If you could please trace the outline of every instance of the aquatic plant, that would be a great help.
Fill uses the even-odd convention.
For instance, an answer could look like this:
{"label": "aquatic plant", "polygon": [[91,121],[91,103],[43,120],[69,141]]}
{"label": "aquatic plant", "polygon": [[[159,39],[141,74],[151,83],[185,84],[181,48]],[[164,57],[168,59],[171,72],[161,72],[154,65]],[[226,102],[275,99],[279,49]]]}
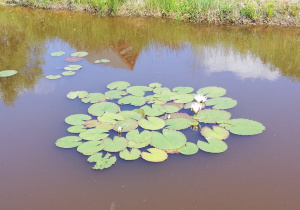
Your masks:
{"label": "aquatic plant", "polygon": [[9,77],[14,75],[18,73],[16,70],[2,70],[4,71],[0,71],[0,77]]}
{"label": "aquatic plant", "polygon": [[[71,91],[66,96],[71,99],[79,98],[86,103],[92,103],[88,109],[88,114],[74,114],[65,118],[65,122],[72,126],[67,129],[72,135],[60,138],[56,142],[57,146],[63,148],[72,148],[77,147],[77,152],[90,156],[87,161],[96,163],[94,169],[103,169],[111,167],[117,160],[116,154],[119,153],[119,157],[124,160],[135,160],[139,158],[152,162],[161,162],[167,159],[169,154],[195,155],[199,150],[211,153],[221,153],[227,150],[228,146],[224,140],[228,138],[230,133],[238,135],[253,135],[261,133],[265,128],[261,123],[247,119],[231,119],[231,114],[223,109],[230,109],[237,105],[237,101],[227,97],[223,97],[226,93],[226,89],[219,87],[210,87],[200,88],[195,94],[193,87],[176,87],[171,90],[158,83],[152,83],[147,86],[131,86],[127,81],[117,81],[106,85],[109,90],[105,93],[89,93],[85,91]],[[183,132],[190,127],[199,132],[199,139],[188,139]],[[121,111],[123,103],[130,109]]]}

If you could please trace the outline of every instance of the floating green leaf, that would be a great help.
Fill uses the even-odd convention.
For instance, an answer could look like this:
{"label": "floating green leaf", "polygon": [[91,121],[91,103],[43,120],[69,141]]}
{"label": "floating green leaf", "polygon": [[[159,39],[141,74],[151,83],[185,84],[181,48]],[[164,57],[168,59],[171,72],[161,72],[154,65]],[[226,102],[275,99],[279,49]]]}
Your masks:
{"label": "floating green leaf", "polygon": [[151,83],[150,82],[149,87],[153,88],[157,87],[161,87],[161,84],[159,83]]}
{"label": "floating green leaf", "polygon": [[146,150],[149,152],[143,152],[141,153],[141,157],[145,160],[151,162],[161,162],[167,159],[168,158],[168,154],[164,151],[160,149],[154,148],[150,148]]}
{"label": "floating green leaf", "polygon": [[165,123],[166,124],[166,128],[169,129],[176,130],[180,130],[188,128],[192,125],[192,121],[188,119],[182,118],[175,118],[173,119],[167,119]]}
{"label": "floating green leaf", "polygon": [[176,87],[171,90],[174,92],[179,92],[177,93],[187,94],[192,92],[195,90],[191,87]]}
{"label": "floating green leaf", "polygon": [[74,63],[79,62],[83,60],[83,58],[79,57],[68,57],[70,58],[66,58],[65,61],[68,62]]}
{"label": "floating green leaf", "polygon": [[95,126],[97,127],[95,128],[101,129],[110,130],[115,128],[115,124],[107,122],[102,122],[101,124],[101,122]]}
{"label": "floating green leaf", "polygon": [[51,79],[52,80],[61,78],[61,75],[47,75],[46,77],[47,79]]}
{"label": "floating green leaf", "polygon": [[197,92],[197,94],[200,94],[205,95],[210,98],[213,98],[220,97],[226,94],[226,90],[224,88],[213,86],[209,86],[211,87],[200,88]]}
{"label": "floating green leaf", "polygon": [[217,97],[219,98],[214,98],[207,100],[206,105],[209,106],[213,106],[214,109],[229,109],[235,107],[237,105],[237,101],[227,97]]}
{"label": "floating green leaf", "polygon": [[18,73],[16,70],[2,70],[4,71],[0,71],[0,77],[9,77],[14,75]]}
{"label": "floating green leaf", "polygon": [[157,94],[166,93],[167,92],[171,92],[171,90],[169,88],[165,87],[158,87],[154,89],[153,88],[153,92]]}
{"label": "floating green leaf", "polygon": [[222,124],[219,125],[229,130],[231,133],[239,135],[255,135],[260,133],[265,130],[265,127],[260,123],[259,122],[247,119],[232,119],[227,121]]}
{"label": "floating green leaf", "polygon": [[126,138],[130,141],[134,141],[138,143],[146,142],[150,140],[148,139],[151,139],[152,135],[150,131],[145,130],[140,133],[139,132],[138,130],[133,130],[131,131],[126,134]]}
{"label": "floating green leaf", "polygon": [[162,134],[158,132],[153,131],[152,134],[152,141],[151,145],[154,147],[165,150],[175,150],[180,148],[184,146],[185,145],[187,140],[184,134],[178,131],[166,129],[163,129],[163,133]]}
{"label": "floating green leaf", "polygon": [[130,83],[129,83],[125,81],[115,81],[117,82],[113,82],[107,85],[107,88],[111,89],[122,90],[123,90],[130,86]]}
{"label": "floating green leaf", "polygon": [[135,96],[129,95],[130,96],[126,96],[118,100],[118,103],[121,104],[129,104],[135,106],[141,106],[145,104],[146,102],[146,98],[144,97],[139,96]]}
{"label": "floating green leaf", "polygon": [[198,114],[193,117],[201,122],[206,123],[221,123],[226,121],[230,119],[231,115],[229,112],[223,110],[205,109],[206,110],[201,110]]}
{"label": "floating green leaf", "polygon": [[172,101],[173,99],[175,103],[188,103],[193,101],[194,99],[194,94],[176,94],[178,95],[171,96],[170,98]]}
{"label": "floating green leaf", "polygon": [[102,102],[100,103],[96,103],[92,105],[88,108],[88,112],[92,115],[97,116],[101,116],[105,113],[115,113],[119,112],[120,108],[119,106],[113,103],[109,102]]}
{"label": "floating green leaf", "polygon": [[128,94],[124,91],[118,90],[109,90],[111,91],[107,91],[105,94],[106,97],[109,98],[114,99],[118,99],[123,98],[121,97]]}
{"label": "floating green leaf", "polygon": [[94,62],[95,64],[102,63],[108,63],[111,61],[107,59],[101,59],[99,60],[95,60]]}
{"label": "floating green leaf", "polygon": [[65,52],[61,51],[56,51],[58,52],[54,52],[49,55],[53,56],[60,56],[65,54]]}
{"label": "floating green leaf", "polygon": [[200,131],[203,136],[207,139],[209,138],[213,138],[219,140],[223,140],[228,138],[229,134],[229,132],[225,129],[221,127],[217,126],[212,126],[213,129],[208,128],[210,127],[205,127],[200,130],[202,131]]}
{"label": "floating green leaf", "polygon": [[132,148],[134,149],[130,149],[132,150],[130,151],[126,149],[122,150],[119,154],[120,158],[124,159],[125,160],[135,160],[139,158],[141,154],[140,150],[135,148]]}
{"label": "floating green leaf", "polygon": [[107,134],[108,130],[101,129],[95,128],[91,129],[89,129],[85,131],[80,133],[79,136],[80,137],[85,140],[93,141],[98,140],[100,140],[105,138],[110,134]]}
{"label": "floating green leaf", "polygon": [[140,108],[143,109],[145,113],[145,115],[153,117],[155,116],[159,116],[165,113],[164,111],[160,111],[164,108],[162,106],[158,105],[152,105],[152,107],[151,107],[147,105],[144,106]]}
{"label": "floating green leaf", "polygon": [[132,86],[128,88],[127,87],[127,92],[135,96],[144,96],[145,92],[154,90],[150,87],[146,86]]}
{"label": "floating green leaf", "polygon": [[84,57],[88,55],[88,53],[86,52],[79,51],[81,52],[76,52],[71,54],[72,57]]}
{"label": "floating green leaf", "polygon": [[88,96],[89,95],[87,91],[77,91],[77,96],[80,98],[84,98]]}
{"label": "floating green leaf", "polygon": [[86,100],[88,100],[88,102],[93,103],[104,102],[106,99],[105,95],[101,93],[90,93],[86,96]]}
{"label": "floating green leaf", "polygon": [[152,139],[151,138],[146,141],[142,142],[138,142],[129,140],[128,143],[128,147],[133,148],[143,148],[148,146],[149,145],[150,145]]}
{"label": "floating green leaf", "polygon": [[138,123],[142,128],[150,130],[157,130],[162,129],[165,125],[165,124],[164,120],[161,119],[157,117],[148,117],[148,119],[145,119],[143,118],[138,121]]}
{"label": "floating green leaf", "polygon": [[71,99],[75,99],[77,96],[77,92],[76,91],[72,91],[67,94],[67,98]]}
{"label": "floating green leaf", "polygon": [[226,143],[223,141],[211,138],[210,138],[206,140],[209,141],[207,142],[209,143],[198,140],[197,145],[199,148],[200,149],[206,152],[213,153],[221,153],[227,150],[228,147]]}
{"label": "floating green leaf", "polygon": [[75,71],[80,69],[83,67],[80,65],[69,65],[63,68],[66,70],[71,71]]}
{"label": "floating green leaf", "polygon": [[77,136],[66,136],[61,138],[56,141],[56,146],[62,148],[73,148],[79,146],[81,144],[82,144],[81,138]]}
{"label": "floating green leaf", "polygon": [[175,113],[179,111],[180,110],[179,106],[171,105],[167,104],[163,104],[159,109],[165,113]]}
{"label": "floating green leaf", "polygon": [[107,138],[103,140],[104,148],[103,150],[110,152],[118,152],[126,148],[127,146],[127,142],[126,138],[122,137],[115,136],[113,140],[111,138]]}
{"label": "floating green leaf", "polygon": [[137,128],[138,126],[138,122],[135,120],[128,118],[127,119],[120,121],[117,122],[115,127],[114,130],[117,131],[118,131],[119,126],[120,127],[122,128],[122,132],[126,132],[131,131]]}
{"label": "floating green leaf", "polygon": [[124,120],[124,116],[120,114],[112,113],[105,113],[100,117],[98,117],[98,120],[101,122],[115,123],[114,124],[118,122],[116,121],[120,121]]}
{"label": "floating green leaf", "polygon": [[123,118],[130,118],[136,120],[138,120],[142,118],[143,117],[140,113],[133,111],[122,111],[119,113],[123,116],[125,117]]}
{"label": "floating green leaf", "polygon": [[115,156],[111,156],[110,152],[109,154],[108,152],[103,158],[103,154],[101,153],[97,153],[92,155],[87,159],[89,163],[90,162],[96,162],[96,163],[93,168],[94,169],[102,170],[103,169],[111,167],[112,165],[116,163],[116,159],[117,160]]}
{"label": "floating green leaf", "polygon": [[71,76],[75,74],[75,72],[71,71],[66,71],[61,73],[63,74],[61,75],[67,76]]}
{"label": "floating green leaf", "polygon": [[189,142],[187,142],[184,146],[178,149],[179,153],[186,155],[193,155],[197,153],[198,151],[198,146],[196,144]]}
{"label": "floating green leaf", "polygon": [[71,125],[81,125],[85,123],[85,120],[89,120],[93,118],[92,117],[88,115],[84,114],[73,114],[75,115],[71,115],[65,118],[65,122]]}
{"label": "floating green leaf", "polygon": [[76,126],[72,126],[67,129],[68,132],[73,133],[80,133],[86,130],[84,126],[85,125],[74,125]]}
{"label": "floating green leaf", "polygon": [[104,146],[104,143],[101,141],[88,141],[83,143],[77,147],[77,151],[83,154],[84,155],[91,155],[96,153],[102,150],[103,150]]}

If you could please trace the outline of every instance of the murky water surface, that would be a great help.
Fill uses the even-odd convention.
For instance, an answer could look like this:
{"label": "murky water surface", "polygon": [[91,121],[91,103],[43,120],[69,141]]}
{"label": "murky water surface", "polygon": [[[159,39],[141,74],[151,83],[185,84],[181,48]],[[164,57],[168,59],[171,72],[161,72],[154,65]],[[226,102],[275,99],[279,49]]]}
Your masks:
{"label": "murky water surface", "polygon": [[[166,20],[131,18],[100,18],[94,15],[56,11],[36,11],[16,7],[8,8],[0,7],[0,70],[16,69],[19,73],[12,78],[0,78],[0,169],[0,205],[3,210],[93,209],[126,210],[141,209],[145,210],[162,209],[298,209],[300,205],[299,127],[300,123],[299,105],[300,101],[300,29],[252,27],[243,28],[229,27],[206,27]],[[105,92],[107,83],[124,79],[134,85],[147,85],[152,82],[159,82],[170,88],[177,86],[190,86],[196,89],[207,86],[220,86],[227,89],[227,96],[238,100],[238,105],[230,111],[234,118],[249,118],[263,123],[266,127],[266,131],[259,135],[246,137],[231,135],[227,142],[230,148],[224,153],[217,155],[200,152],[190,157],[181,155],[170,155],[167,161],[157,164],[149,163],[141,159],[130,162],[119,160],[112,168],[101,171],[94,171],[83,155],[77,153],[75,149],[66,150],[55,147],[55,140],[68,134],[64,118],[70,114],[86,113],[88,105],[76,100],[67,100],[66,95],[69,91],[84,90],[91,92]],[[76,75],[51,81],[44,78],[45,75],[61,73],[59,69],[67,65],[64,59],[76,51],[86,51],[90,54],[79,64],[84,67]],[[104,65],[94,64],[95,59],[109,58],[111,63]],[[61,57],[51,57],[49,53],[62,50],[67,54]],[[188,137],[195,140],[201,136],[198,132],[189,132]]]}

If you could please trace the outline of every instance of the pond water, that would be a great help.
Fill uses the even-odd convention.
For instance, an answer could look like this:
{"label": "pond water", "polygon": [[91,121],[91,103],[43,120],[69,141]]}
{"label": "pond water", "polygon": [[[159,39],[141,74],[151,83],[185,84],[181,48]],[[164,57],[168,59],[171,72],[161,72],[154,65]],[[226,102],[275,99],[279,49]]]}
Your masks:
{"label": "pond water", "polygon": [[[141,209],[146,210],[167,209],[298,209],[300,204],[299,128],[300,122],[299,106],[300,100],[300,29],[290,28],[255,27],[206,27],[192,24],[166,20],[143,18],[100,18],[95,15],[58,11],[34,10],[16,7],[0,7],[0,70],[13,69],[18,70],[18,74],[8,78],[0,78],[0,143],[0,201],[1,209],[28,209],[32,210],[73,209]],[[194,156],[172,155],[163,163],[150,163],[140,159],[132,162],[119,159],[113,167],[100,171],[92,169],[93,164],[87,162],[86,157],[80,154],[74,149],[62,149],[54,146],[57,139],[68,135],[68,126],[63,120],[69,115],[79,113],[87,113],[88,104],[66,98],[68,91],[85,90],[89,92],[106,92],[106,84],[124,79],[134,85],[147,85],[153,82],[160,82],[164,87],[189,86],[197,90],[202,87],[211,86],[220,86],[227,90],[227,96],[237,100],[239,105],[230,110],[233,118],[246,118],[258,121],[265,125],[266,129],[262,134],[251,136],[239,136],[232,134],[226,141],[229,147],[226,152],[219,154],[208,154],[200,151]],[[80,63],[83,67],[76,75],[55,80],[49,80],[44,77],[50,74],[59,74],[68,63],[63,60],[75,51],[86,51],[90,54]],[[93,64],[96,59],[108,58],[111,62],[106,64]],[[188,138],[197,140],[201,134],[197,132],[188,132]],[[64,50],[66,54],[60,57],[51,57],[50,53]]]}

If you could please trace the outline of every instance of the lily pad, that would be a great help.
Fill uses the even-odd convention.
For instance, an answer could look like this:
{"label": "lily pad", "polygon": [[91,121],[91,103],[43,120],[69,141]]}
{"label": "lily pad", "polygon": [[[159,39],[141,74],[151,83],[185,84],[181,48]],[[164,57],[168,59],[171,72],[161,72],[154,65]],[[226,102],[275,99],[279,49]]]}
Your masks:
{"label": "lily pad", "polygon": [[211,153],[221,153],[227,150],[228,147],[226,143],[223,141],[211,138],[210,138],[206,140],[209,141],[207,142],[209,143],[198,140],[197,145],[199,148],[200,149],[203,151]]}
{"label": "lily pad", "polygon": [[229,130],[231,133],[239,135],[255,135],[261,133],[265,130],[265,127],[260,123],[259,122],[247,119],[231,119],[219,125]]}
{"label": "lily pad", "polygon": [[83,98],[87,97],[89,95],[87,91],[77,91],[77,96],[82,99]]}
{"label": "lily pad", "polygon": [[218,126],[212,126],[213,129],[208,128],[210,127],[205,127],[200,130],[202,131],[200,131],[203,136],[207,139],[209,138],[213,138],[219,140],[223,140],[228,138],[229,134],[228,130],[227,130],[223,128]]}
{"label": "lily pad", "polygon": [[147,105],[146,105],[140,108],[144,110],[145,114],[145,115],[153,117],[158,116],[159,116],[165,113],[164,111],[160,111],[164,108],[162,106],[158,105],[154,105],[156,104],[152,105],[152,107],[151,107]]}
{"label": "lily pad", "polygon": [[85,125],[74,125],[76,126],[72,126],[67,129],[68,132],[73,133],[80,133],[86,130],[84,126]]}
{"label": "lily pad", "polygon": [[143,152],[141,153],[141,157],[145,160],[151,162],[161,162],[167,159],[168,158],[168,154],[163,150],[155,148],[150,148],[146,150],[149,152]]}
{"label": "lily pad", "polygon": [[161,87],[161,84],[159,83],[150,83],[149,86],[150,87],[152,88]]}
{"label": "lily pad", "polygon": [[4,71],[0,71],[0,77],[9,77],[14,75],[18,73],[16,70],[2,70]]}
{"label": "lily pad", "polygon": [[176,87],[171,90],[174,92],[176,92],[184,94],[191,93],[195,90],[191,87]]}
{"label": "lily pad", "polygon": [[130,141],[134,141],[138,143],[140,143],[144,142],[149,141],[150,138],[151,140],[152,135],[150,131],[145,130],[140,133],[139,132],[138,130],[133,130],[131,131],[126,134],[126,138]]}
{"label": "lily pad", "polygon": [[80,69],[83,67],[80,65],[69,65],[63,68],[66,70],[71,71],[75,71]]}
{"label": "lily pad", "polygon": [[152,140],[152,138],[148,139],[148,140],[143,142],[139,142],[128,140],[128,147],[133,148],[138,148],[136,149],[143,148],[149,146]]}
{"label": "lily pad", "polygon": [[111,61],[107,59],[101,59],[99,60],[95,60],[94,62],[95,64],[102,63],[108,63]]}
{"label": "lily pad", "polygon": [[193,117],[201,122],[206,123],[221,123],[226,121],[230,119],[231,115],[229,112],[223,110],[205,109],[206,110],[202,110]]}
{"label": "lily pad", "polygon": [[58,52],[53,52],[49,55],[54,56],[60,56],[65,54],[65,52],[61,51],[56,51]]}
{"label": "lily pad", "polygon": [[107,134],[108,130],[101,129],[95,128],[91,129],[89,129],[85,131],[80,133],[79,136],[81,138],[85,140],[94,141],[100,140],[105,138],[110,134]]}
{"label": "lily pad", "polygon": [[111,138],[107,138],[103,140],[104,148],[103,150],[110,152],[117,152],[121,151],[127,147],[127,142],[126,138],[122,137],[115,136],[113,140]]}
{"label": "lily pad", "polygon": [[166,124],[166,128],[169,129],[176,130],[180,130],[188,128],[192,125],[192,121],[188,119],[180,118],[175,118],[173,119],[167,119],[165,123]]}
{"label": "lily pad", "polygon": [[133,111],[122,111],[119,113],[123,116],[125,117],[123,118],[130,118],[136,120],[138,120],[142,118],[143,117],[140,113]]}
{"label": "lily pad", "polygon": [[125,81],[115,81],[117,82],[113,82],[107,85],[107,88],[111,89],[122,90],[123,90],[130,86],[130,83],[129,83]]}
{"label": "lily pad", "polygon": [[144,96],[145,92],[154,90],[150,87],[146,86],[132,86],[127,88],[127,92],[135,96]]}
{"label": "lily pad", "polygon": [[100,122],[100,123],[96,125],[96,128],[100,129],[109,130],[114,129],[115,128],[115,124],[107,122]]}
{"label": "lily pad", "polygon": [[179,153],[186,155],[193,155],[197,153],[198,151],[199,150],[197,145],[193,143],[189,142],[187,142],[184,146],[178,149]]}
{"label": "lily pad", "polygon": [[61,75],[47,75],[46,78],[48,79],[55,80],[53,79],[58,79],[62,77]]}
{"label": "lily pad", "polygon": [[77,91],[72,91],[67,94],[67,98],[71,99],[75,99],[77,96]]}
{"label": "lily pad", "polygon": [[186,113],[169,113],[171,114],[167,114],[162,117],[162,119],[166,119],[164,120],[169,119],[182,118],[187,119],[191,121],[195,120],[193,118],[193,117]]}
{"label": "lily pad", "polygon": [[131,151],[130,151],[126,149],[122,150],[119,154],[120,158],[124,159],[125,160],[135,160],[139,158],[141,154],[141,151],[139,149],[133,148],[132,147]]}
{"label": "lily pad", "polygon": [[88,120],[84,122],[86,123],[82,124],[86,127],[84,128],[93,128],[97,126],[97,125],[101,123],[102,122],[100,122],[97,120]]}
{"label": "lily pad", "polygon": [[126,96],[118,100],[118,103],[121,104],[129,104],[135,106],[141,106],[145,104],[146,102],[146,98],[144,97],[139,96],[135,96],[129,95],[130,96]]}
{"label": "lily pad", "polygon": [[175,113],[179,111],[181,109],[177,106],[173,105],[163,104],[159,109],[165,113]]}
{"label": "lily pad", "polygon": [[87,159],[89,163],[90,162],[94,162],[96,163],[93,168],[94,169],[100,170],[105,169],[110,167],[114,164],[115,164],[117,160],[115,156],[111,156],[110,152],[109,154],[108,152],[103,158],[103,154],[101,153],[97,153],[92,155]]}
{"label": "lily pad", "polygon": [[218,109],[229,109],[235,107],[237,105],[237,101],[227,97],[219,97],[217,98],[213,98],[208,100],[206,103],[207,106],[214,106],[211,108]]}
{"label": "lily pad", "polygon": [[157,94],[166,93],[167,92],[171,92],[171,90],[169,88],[165,87],[158,87],[154,89],[153,88],[153,92]]}
{"label": "lily pad", "polygon": [[170,98],[172,101],[173,99],[175,103],[188,103],[193,101],[194,99],[194,95],[192,94],[176,94],[178,95],[171,96]]}
{"label": "lily pad", "polygon": [[82,144],[81,138],[77,136],[66,136],[61,138],[56,141],[56,146],[62,148],[73,148],[79,146],[81,144]]}
{"label": "lily pad", "polygon": [[83,58],[79,57],[68,57],[70,58],[66,58],[65,61],[68,62],[75,63],[79,62],[83,60]]}
{"label": "lily pad", "polygon": [[185,145],[187,140],[184,134],[178,131],[166,129],[163,129],[163,133],[162,134],[158,132],[152,132],[152,141],[151,145],[154,147],[165,150],[176,150],[184,146]]}
{"label": "lily pad", "polygon": [[97,116],[101,116],[105,113],[115,113],[119,112],[120,108],[119,106],[113,103],[109,102],[102,102],[100,103],[96,103],[92,105],[88,108],[88,112],[92,115]]}
{"label": "lily pad", "polygon": [[92,117],[88,115],[84,114],[73,114],[75,115],[71,115],[65,118],[65,122],[68,124],[73,125],[82,125],[84,124],[86,120],[88,120],[92,119]]}
{"label": "lily pad", "polygon": [[162,129],[165,125],[165,121],[157,117],[148,117],[148,119],[145,119],[143,118],[138,121],[138,123],[142,128],[150,130],[157,130]]}
{"label": "lily pad", "polygon": [[206,95],[206,97],[213,98],[220,97],[226,94],[226,89],[219,87],[213,86],[209,86],[211,87],[200,88],[197,92],[197,94]]}
{"label": "lily pad", "polygon": [[71,54],[72,57],[84,57],[88,55],[88,53],[86,52],[79,51],[81,52],[76,52]]}
{"label": "lily pad", "polygon": [[71,71],[66,71],[61,73],[63,74],[61,75],[67,76],[71,76],[75,74],[75,72]]}
{"label": "lily pad", "polygon": [[100,117],[98,117],[98,120],[101,122],[114,123],[114,124],[118,122],[119,121],[120,121],[124,120],[124,116],[120,114],[112,113],[105,113]]}
{"label": "lily pad", "polygon": [[88,102],[92,103],[105,102],[106,98],[104,94],[100,93],[89,93],[86,97],[88,100]]}
{"label": "lily pad", "polygon": [[134,130],[138,127],[138,122],[135,120],[128,118],[122,121],[119,121],[117,122],[115,127],[114,130],[117,131],[118,131],[119,126],[120,127],[122,128],[122,132],[126,132]]}
{"label": "lily pad", "polygon": [[102,150],[103,150],[104,146],[104,143],[101,141],[88,141],[83,143],[77,147],[77,151],[83,154],[84,155],[91,155],[96,153]]}
{"label": "lily pad", "polygon": [[106,97],[112,99],[118,99],[123,98],[121,97],[128,94],[124,91],[118,90],[109,90],[111,91],[107,91],[105,94]]}

